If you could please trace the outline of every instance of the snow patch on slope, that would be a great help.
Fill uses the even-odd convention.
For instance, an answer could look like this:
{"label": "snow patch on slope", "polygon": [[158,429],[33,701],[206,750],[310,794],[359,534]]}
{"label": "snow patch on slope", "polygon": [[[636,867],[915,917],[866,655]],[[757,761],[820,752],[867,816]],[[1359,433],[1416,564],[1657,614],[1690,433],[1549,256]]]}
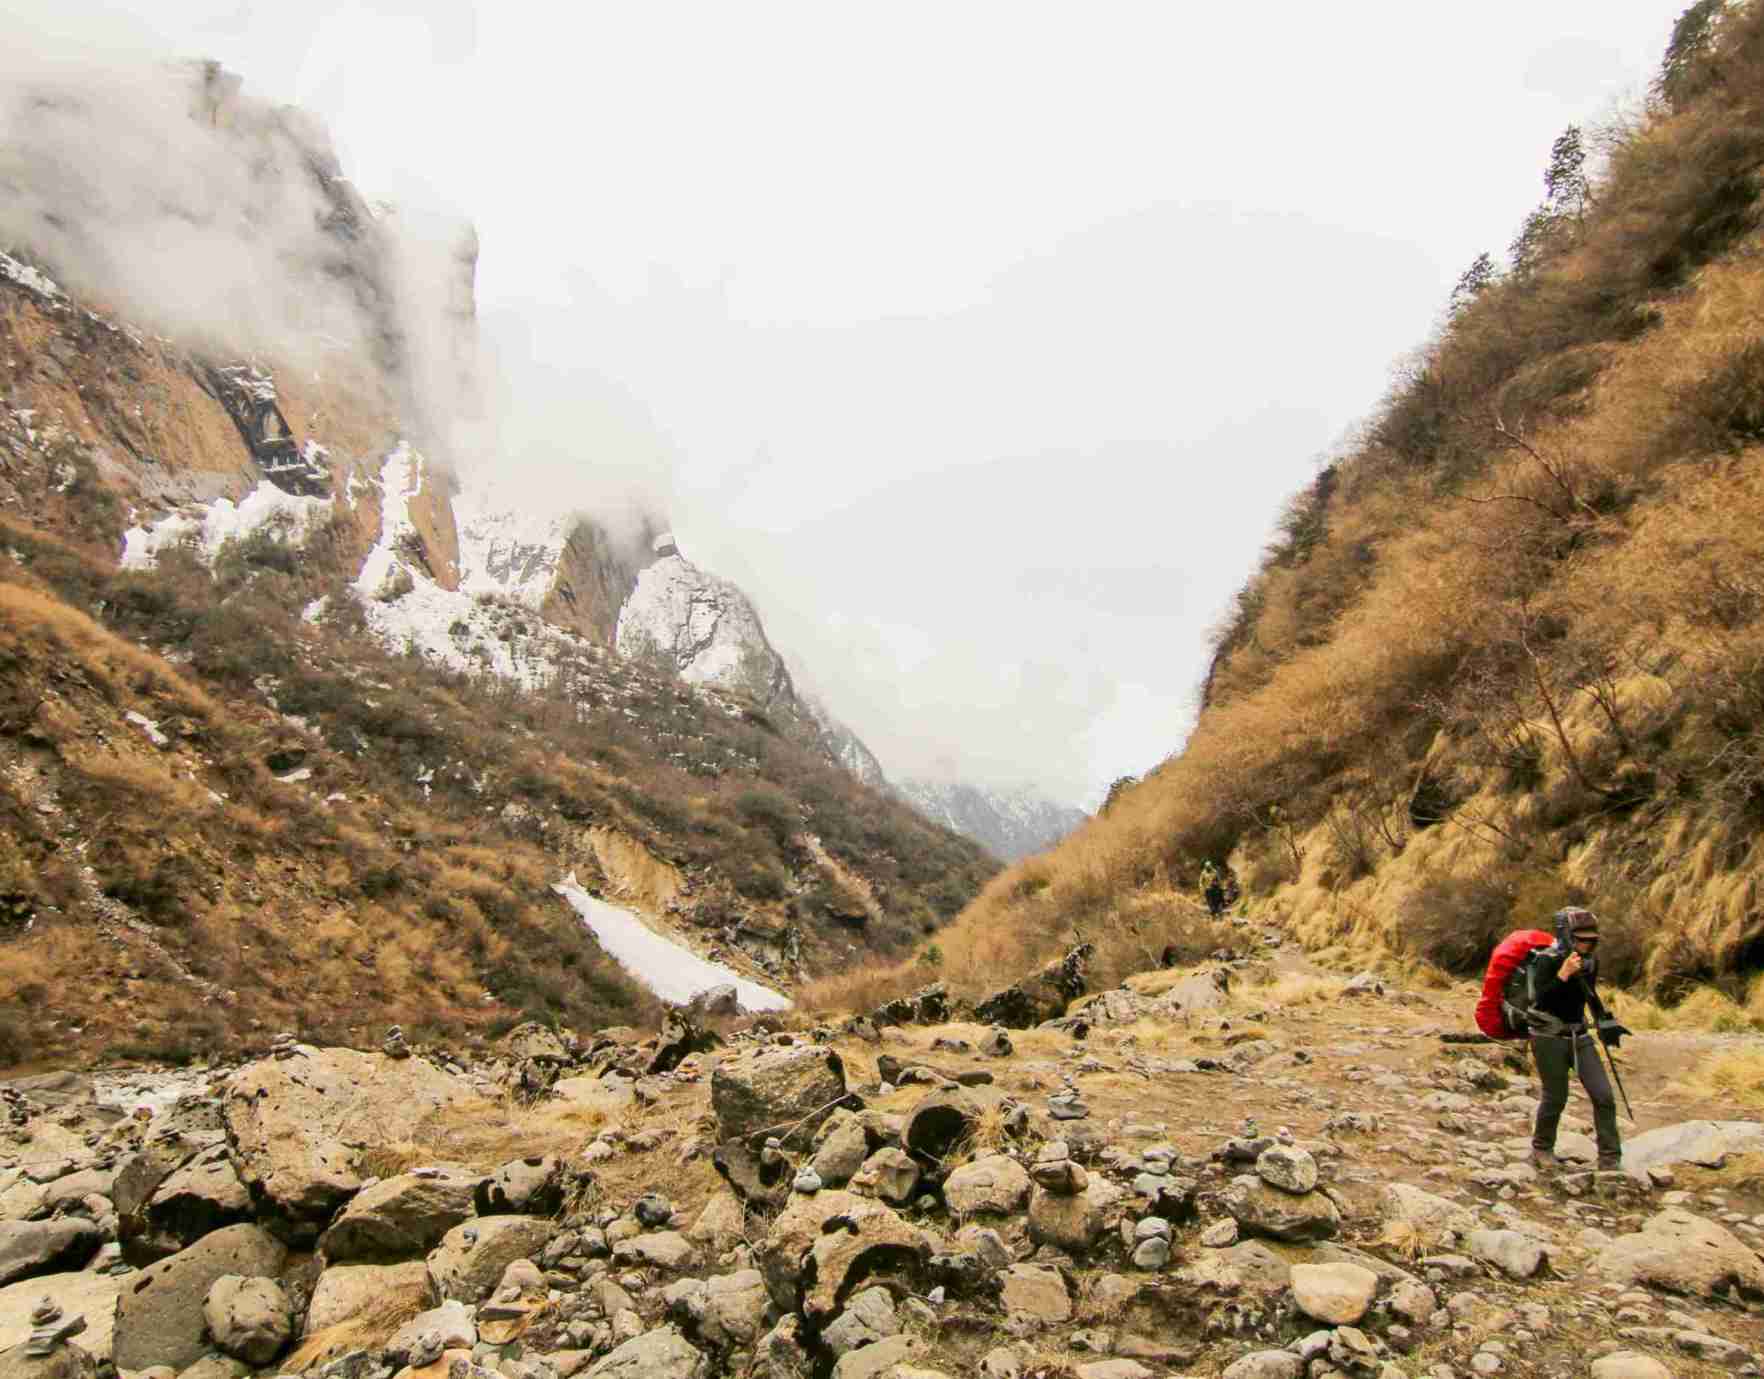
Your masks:
{"label": "snow patch on slope", "polygon": [[781,994],[745,978],[725,966],[705,960],[682,945],[650,929],[633,914],[586,893],[572,873],[552,888],[569,902],[606,952],[663,1001],[684,1005],[700,993],[717,985],[735,985],[741,1005],[749,1011],[786,1010],[793,1004]]}
{"label": "snow patch on slope", "polygon": [[354,584],[355,591],[368,598],[378,598],[394,584],[397,574],[409,571],[399,555],[400,545],[416,536],[410,513],[410,500],[421,493],[423,478],[421,457],[403,440],[384,459],[378,484],[381,494],[381,529],[378,541],[367,557]]}
{"label": "snow patch on slope", "polygon": [[453,506],[459,546],[460,586],[464,593],[498,595],[532,609],[539,609],[552,585],[575,519],[564,516],[543,516],[521,506],[518,494],[500,492],[490,482],[476,482],[454,495]]}
{"label": "snow patch on slope", "polygon": [[522,608],[438,585],[419,565],[405,559],[401,552],[418,539],[410,514],[410,501],[422,492],[426,465],[421,455],[402,442],[384,458],[378,483],[381,494],[381,532],[353,587],[361,597],[365,616],[372,633],[388,648],[416,653],[430,662],[458,672],[495,675],[531,689],[555,679],[564,660],[596,654],[585,641],[543,622]]}
{"label": "snow patch on slope", "polygon": [[7,254],[0,252],[0,278],[14,283],[51,303],[66,302],[65,294],[55,282],[39,271]]}
{"label": "snow patch on slope", "polygon": [[227,543],[264,531],[277,541],[299,548],[315,528],[329,521],[333,510],[332,499],[290,495],[267,481],[262,481],[237,505],[225,497],[171,514],[150,526],[133,525],[125,533],[121,564],[124,569],[152,569],[162,551],[189,544],[206,564],[212,564]]}

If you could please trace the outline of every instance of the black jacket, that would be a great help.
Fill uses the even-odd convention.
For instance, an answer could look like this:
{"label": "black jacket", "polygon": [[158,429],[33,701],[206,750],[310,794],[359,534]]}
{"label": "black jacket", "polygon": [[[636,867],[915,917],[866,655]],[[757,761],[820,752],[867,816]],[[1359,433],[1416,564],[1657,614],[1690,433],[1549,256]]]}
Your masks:
{"label": "black jacket", "polygon": [[1564,981],[1559,976],[1559,970],[1572,950],[1558,954],[1553,949],[1541,952],[1534,960],[1537,964],[1535,988],[1537,994],[1535,1009],[1565,1023],[1577,1024],[1586,1022],[1589,1003],[1594,1021],[1608,1018],[1608,1012],[1594,990],[1597,974],[1597,957],[1584,960],[1579,973]]}

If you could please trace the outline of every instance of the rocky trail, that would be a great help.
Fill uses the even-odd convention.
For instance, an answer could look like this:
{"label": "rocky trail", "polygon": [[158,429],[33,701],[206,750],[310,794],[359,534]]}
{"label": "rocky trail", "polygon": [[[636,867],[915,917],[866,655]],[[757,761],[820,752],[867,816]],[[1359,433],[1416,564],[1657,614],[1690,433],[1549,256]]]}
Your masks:
{"label": "rocky trail", "polygon": [[[1254,1379],[1447,1379],[1495,1375],[1649,1379],[1764,1374],[1764,1126],[1676,1086],[1698,1057],[1759,1044],[1756,1035],[1642,1035],[1626,1047],[1626,1171],[1596,1175],[1578,1088],[1564,1122],[1562,1169],[1540,1177],[1527,1155],[1536,1084],[1509,1048],[1441,1039],[1470,1028],[1466,990],[1405,990],[1316,971],[1293,949],[1272,947],[1226,964],[1141,974],[1032,1028],[851,1018],[836,1027],[768,1014],[715,1033],[688,1010],[655,1035],[608,1029],[585,1041],[522,1025],[495,1060],[470,1064],[390,1033],[378,1053],[308,1046],[284,1035],[264,1056],[231,1069],[28,1078],[0,1090],[0,1379],[225,1379],[303,1373],[326,1379],[937,1379],[1149,1379],[1180,1375]],[[943,1013],[928,1000],[895,1004],[883,1019]]]}

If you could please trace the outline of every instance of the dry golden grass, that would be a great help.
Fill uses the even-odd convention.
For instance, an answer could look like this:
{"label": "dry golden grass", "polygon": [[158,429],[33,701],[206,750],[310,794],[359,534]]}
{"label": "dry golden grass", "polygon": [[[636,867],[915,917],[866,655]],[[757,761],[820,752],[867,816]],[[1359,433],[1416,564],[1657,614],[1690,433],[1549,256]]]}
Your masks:
{"label": "dry golden grass", "polygon": [[363,1147],[358,1156],[357,1171],[387,1177],[423,1164],[445,1162],[487,1172],[512,1159],[533,1154],[578,1154],[610,1120],[606,1109],[582,1105],[563,1099],[549,1099],[529,1108],[508,1097],[480,1098],[440,1108],[423,1120],[409,1138]]}
{"label": "dry golden grass", "polygon": [[[207,718],[217,713],[217,705],[207,694],[178,675],[162,659],[119,638],[53,595],[0,579],[0,636],[31,640],[38,655],[55,650],[78,663],[85,672],[99,676],[113,694],[132,700],[137,693],[162,699],[168,707]],[[144,699],[144,706],[151,712],[153,704]]]}
{"label": "dry golden grass", "polygon": [[1673,1084],[1676,1089],[1754,1111],[1764,1109],[1764,1047],[1752,1047],[1718,1053],[1700,1060],[1683,1076]]}
{"label": "dry golden grass", "polygon": [[352,1351],[381,1348],[406,1323],[418,1315],[431,1304],[425,1284],[422,1288],[388,1289],[376,1297],[360,1312],[302,1339],[297,1348],[277,1364],[279,1372],[300,1373],[318,1367]]}
{"label": "dry golden grass", "polygon": [[1339,999],[1346,984],[1346,979],[1332,976],[1295,973],[1271,974],[1268,981],[1247,983],[1231,991],[1231,1000],[1238,1005],[1272,1005],[1279,1007],[1332,1002]]}

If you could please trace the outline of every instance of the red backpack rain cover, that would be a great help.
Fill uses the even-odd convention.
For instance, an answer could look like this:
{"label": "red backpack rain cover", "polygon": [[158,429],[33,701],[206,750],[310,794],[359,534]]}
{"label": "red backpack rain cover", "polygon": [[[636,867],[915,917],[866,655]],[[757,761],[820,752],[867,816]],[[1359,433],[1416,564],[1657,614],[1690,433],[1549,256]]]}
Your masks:
{"label": "red backpack rain cover", "polygon": [[1494,949],[1486,973],[1481,996],[1475,1009],[1476,1024],[1483,1033],[1492,1039],[1507,1040],[1525,1037],[1525,1032],[1512,1030],[1504,1017],[1503,997],[1507,981],[1528,955],[1536,949],[1551,946],[1555,941],[1549,932],[1538,930],[1518,930],[1509,935]]}

